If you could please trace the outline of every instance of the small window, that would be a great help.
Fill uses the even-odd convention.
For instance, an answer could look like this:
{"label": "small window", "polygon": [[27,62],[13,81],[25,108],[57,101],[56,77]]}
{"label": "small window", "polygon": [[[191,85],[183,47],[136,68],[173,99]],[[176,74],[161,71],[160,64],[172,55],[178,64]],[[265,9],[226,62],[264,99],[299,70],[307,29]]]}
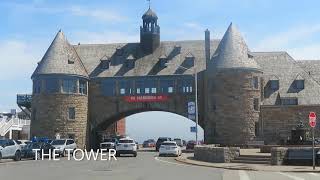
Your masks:
{"label": "small window", "polygon": [[74,64],[74,60],[70,59],[68,59],[68,64]]}
{"label": "small window", "polygon": [[136,91],[137,94],[140,94],[141,93],[141,89],[139,88],[137,88]]}
{"label": "small window", "polygon": [[278,90],[279,88],[279,80],[270,80],[270,86],[272,90]]}
{"label": "small window", "polygon": [[168,93],[173,93],[173,87],[168,87]]}
{"label": "small window", "polygon": [[125,94],[125,88],[121,88],[120,90],[120,94],[123,95]]}
{"label": "small window", "polygon": [[59,92],[59,83],[58,79],[46,79],[45,81],[45,85],[46,85],[45,89],[47,93],[55,93]]}
{"label": "small window", "polygon": [[156,92],[157,94],[157,88],[151,88],[151,93],[155,94]]}
{"label": "small window", "polygon": [[[67,145],[69,145],[74,143],[74,141],[72,140],[67,140],[66,146]],[[68,135],[70,139],[70,137],[69,135],[71,135],[71,134]]]}
{"label": "small window", "polygon": [[133,60],[128,60],[125,62],[125,66],[129,69],[131,69],[135,67],[135,61]]}
{"label": "small window", "polygon": [[150,88],[145,88],[145,94],[149,94],[150,92]]}
{"label": "small window", "polygon": [[295,80],[295,88],[299,90],[300,90],[304,89],[304,80]]}
{"label": "small window", "polygon": [[254,98],[253,105],[255,111],[259,111],[259,99],[258,98]]}
{"label": "small window", "polygon": [[87,81],[81,80],[79,80],[79,93],[85,95],[87,94]]}
{"label": "small window", "polygon": [[123,49],[122,50],[119,46],[116,50],[116,55],[118,56],[122,56],[124,52]]}
{"label": "small window", "polygon": [[259,80],[257,76],[254,76],[252,80],[252,86],[254,89],[258,89],[259,87]]}
{"label": "small window", "polygon": [[68,117],[70,120],[74,120],[75,118],[75,107],[69,107],[68,110]]}
{"label": "small window", "polygon": [[102,69],[109,69],[110,63],[110,61],[108,60],[101,60],[101,61],[100,65]]}

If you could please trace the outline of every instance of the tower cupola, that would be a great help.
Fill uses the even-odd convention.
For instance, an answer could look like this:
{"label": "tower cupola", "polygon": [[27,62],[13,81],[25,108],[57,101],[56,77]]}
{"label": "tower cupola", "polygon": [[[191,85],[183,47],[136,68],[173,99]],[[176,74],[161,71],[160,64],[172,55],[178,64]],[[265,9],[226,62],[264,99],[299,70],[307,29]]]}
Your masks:
{"label": "tower cupola", "polygon": [[157,22],[158,18],[155,12],[149,7],[149,9],[142,15],[143,24],[140,28],[140,46],[144,53],[149,54],[153,53],[155,49],[156,49],[159,47],[160,43],[160,27]]}

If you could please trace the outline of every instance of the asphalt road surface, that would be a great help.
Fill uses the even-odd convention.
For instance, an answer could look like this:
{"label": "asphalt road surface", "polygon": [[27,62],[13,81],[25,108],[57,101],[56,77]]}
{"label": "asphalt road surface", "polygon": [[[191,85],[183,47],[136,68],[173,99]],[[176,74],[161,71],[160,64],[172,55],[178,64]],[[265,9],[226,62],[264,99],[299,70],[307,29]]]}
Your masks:
{"label": "asphalt road surface", "polygon": [[182,164],[175,161],[173,157],[157,157],[157,152],[139,152],[137,157],[121,157],[116,161],[98,161],[90,160],[76,161],[72,160],[68,161],[67,158],[63,158],[59,161],[53,161],[45,160],[41,161],[27,160],[16,162],[9,160],[2,160],[0,163],[0,180],[77,180],[107,180],[167,180],[219,180],[320,180],[320,174],[314,173],[291,173],[269,172],[244,171],[219,169]]}

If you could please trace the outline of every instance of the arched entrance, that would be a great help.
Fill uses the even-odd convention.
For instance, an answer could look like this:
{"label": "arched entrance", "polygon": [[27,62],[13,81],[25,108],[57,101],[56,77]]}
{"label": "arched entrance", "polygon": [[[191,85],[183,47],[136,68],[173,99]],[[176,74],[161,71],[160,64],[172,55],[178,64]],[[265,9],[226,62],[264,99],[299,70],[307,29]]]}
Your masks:
{"label": "arched entrance", "polygon": [[[92,148],[98,148],[101,140],[101,134],[98,133],[104,131],[118,121],[125,118],[126,122],[127,130],[126,135],[130,136],[140,143],[149,138],[156,139],[161,136],[164,136],[174,138],[180,138],[186,140],[195,140],[195,133],[190,131],[190,127],[196,125],[195,121],[191,120],[180,114],[159,109],[135,109],[137,110],[127,111],[113,116],[98,124],[93,128],[91,128],[91,133],[90,143]],[[203,124],[198,124],[198,139],[199,141],[204,139],[203,134]],[[149,132],[142,135],[137,135],[130,126],[130,125],[143,132]],[[153,133],[152,129],[157,131],[159,133]],[[147,128],[150,131],[146,131]]]}

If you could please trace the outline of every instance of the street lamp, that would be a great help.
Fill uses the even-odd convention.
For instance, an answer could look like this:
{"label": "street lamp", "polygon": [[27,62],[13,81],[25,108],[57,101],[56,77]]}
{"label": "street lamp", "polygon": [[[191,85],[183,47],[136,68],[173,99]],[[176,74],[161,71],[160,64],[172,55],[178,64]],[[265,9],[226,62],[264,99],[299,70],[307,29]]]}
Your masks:
{"label": "street lamp", "polygon": [[[198,81],[197,74],[196,65],[194,68],[195,87],[195,112],[196,128],[196,144],[198,144]],[[178,67],[184,69],[184,70],[188,70],[189,69],[183,66],[179,65]],[[174,64],[173,63],[165,63],[165,66],[169,66]]]}

